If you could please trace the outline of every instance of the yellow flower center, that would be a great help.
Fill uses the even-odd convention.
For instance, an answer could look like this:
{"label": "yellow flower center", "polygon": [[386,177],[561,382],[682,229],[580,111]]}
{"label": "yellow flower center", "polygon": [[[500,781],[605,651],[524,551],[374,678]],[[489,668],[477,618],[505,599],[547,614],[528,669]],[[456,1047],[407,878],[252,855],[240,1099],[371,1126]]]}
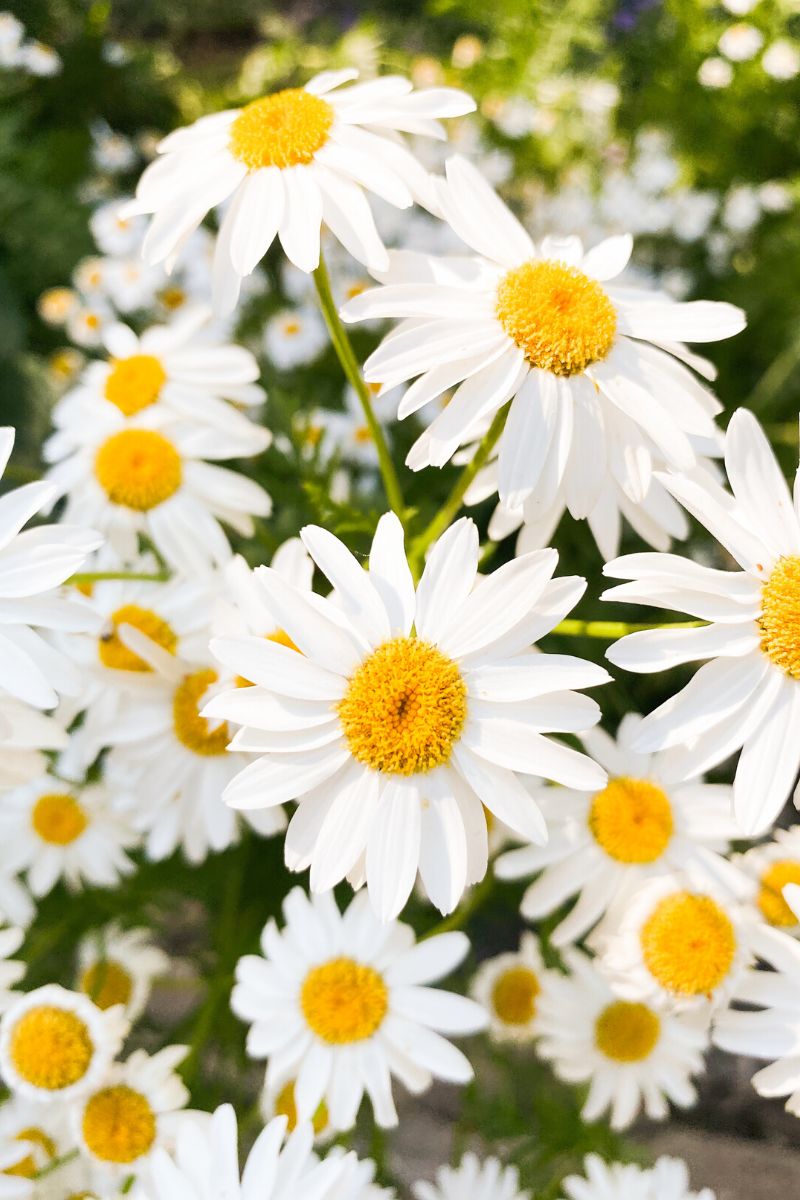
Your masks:
{"label": "yellow flower center", "polygon": [[32,1086],[49,1091],[57,1091],[75,1084],[86,1074],[92,1059],[94,1049],[86,1023],[71,1010],[52,1005],[42,1005],[28,1009],[15,1024],[10,1040],[10,1059],[18,1075]]}
{"label": "yellow flower center", "polygon": [[139,656],[132,651],[122,642],[117,631],[120,625],[127,624],[137,629],[168,652],[174,654],[177,647],[177,636],[168,623],[153,611],[134,604],[120,606],[111,616],[112,630],[100,637],[98,644],[99,657],[104,666],[112,669],[136,672],[151,672],[152,668]]}
{"label": "yellow flower center", "polygon": [[645,864],[654,862],[665,852],[674,831],[674,822],[670,801],[662,789],[647,780],[623,777],[611,781],[592,801],[588,819],[589,828],[596,841],[609,856],[619,862],[627,864]]}
{"label": "yellow flower center", "polygon": [[133,981],[130,973],[117,962],[112,960],[100,960],[87,968],[82,974],[79,985],[80,990],[89,996],[98,1008],[105,1010],[119,1004],[127,1004],[130,1000],[133,988]]}
{"label": "yellow flower center", "polygon": [[13,1166],[4,1168],[3,1174],[33,1179],[46,1162],[56,1154],[56,1146],[52,1139],[41,1129],[37,1127],[29,1127],[20,1131],[14,1136],[15,1140],[31,1144],[34,1148],[29,1154],[25,1155]]}
{"label": "yellow flower center", "polygon": [[[295,1085],[293,1081],[288,1081],[279,1093],[275,1102],[275,1115],[287,1117],[287,1133],[293,1132],[297,1124],[297,1112],[294,1093]],[[323,1100],[314,1114],[312,1121],[315,1135],[319,1135],[327,1126],[329,1119],[327,1107]]]}
{"label": "yellow flower center", "polygon": [[167,379],[166,373],[159,359],[154,356],[145,354],[137,354],[121,359],[112,360],[111,370],[105,382],[105,397],[119,409],[125,416],[131,416],[156,402]]}
{"label": "yellow flower center", "polygon": [[354,758],[374,770],[408,776],[431,770],[448,762],[454,745],[460,736],[467,714],[467,690],[457,665],[429,642],[413,637],[401,637],[383,644],[364,660],[352,676],[338,710],[344,734]]}
{"label": "yellow flower center", "polygon": [[493,1009],[497,1016],[504,1024],[521,1026],[529,1023],[534,1017],[536,1010],[536,999],[541,990],[541,986],[535,973],[529,968],[522,966],[515,966],[503,972],[497,979],[492,990],[491,1001]]}
{"label": "yellow flower center", "polygon": [[791,556],[780,559],[762,588],[761,612],[758,621],[761,631],[761,649],[773,663],[791,677],[800,680],[800,556]]}
{"label": "yellow flower center", "polygon": [[75,796],[69,793],[48,793],[43,795],[36,801],[31,814],[31,822],[34,830],[43,841],[53,845],[66,846],[77,840],[88,826],[89,820],[87,813]]}
{"label": "yellow flower center", "polygon": [[382,1023],[388,1008],[388,990],[381,976],[372,968],[345,957],[339,957],[310,970],[301,988],[301,1007],[307,1023],[314,1033],[326,1042],[339,1045],[360,1041],[371,1037]]}
{"label": "yellow flower center", "polygon": [[605,358],[613,347],[617,328],[616,312],[610,298],[598,283],[576,268],[559,262],[531,260],[507,272],[497,288],[496,315],[506,333],[524,352],[531,365],[558,375],[570,376],[581,373],[592,364]]}
{"label": "yellow flower center", "polygon": [[163,289],[159,294],[158,298],[164,307],[171,311],[175,311],[184,305],[187,298],[186,291],[176,286]]}
{"label": "yellow flower center", "polygon": [[644,1004],[622,1001],[615,1001],[608,1005],[597,1018],[595,1026],[595,1044],[598,1050],[608,1058],[621,1063],[639,1062],[651,1054],[659,1040],[661,1023],[659,1017]]}
{"label": "yellow flower center", "polygon": [[94,464],[95,476],[111,502],[138,511],[147,511],[161,504],[179,489],[182,478],[182,464],[180,455],[171,442],[159,432],[143,429],[126,429],[108,438],[97,451]]}
{"label": "yellow flower center", "polygon": [[782,927],[791,927],[798,924],[798,918],[787,903],[782,894],[784,886],[791,883],[800,885],[800,861],[792,860],[781,860],[773,863],[764,871],[761,877],[757,903],[764,918],[772,925]]}
{"label": "yellow flower center", "polygon": [[316,153],[326,143],[334,117],[333,109],[329,103],[301,88],[283,90],[252,102],[243,108],[231,126],[229,147],[233,156],[252,170],[267,167],[285,168],[310,163]]}
{"label": "yellow flower center", "polygon": [[152,1108],[145,1096],[126,1085],[118,1085],[105,1088],[93,1095],[86,1104],[82,1121],[82,1132],[86,1145],[96,1157],[108,1162],[122,1164],[132,1163],[150,1150],[156,1138],[156,1119]]}
{"label": "yellow flower center", "polygon": [[226,721],[212,728],[206,718],[200,715],[199,709],[203,698],[209,687],[218,680],[217,672],[209,668],[186,676],[177,687],[173,699],[173,726],[176,737],[187,749],[201,756],[212,756],[224,754],[231,738]]}
{"label": "yellow flower center", "polygon": [[641,945],[645,965],[650,973],[665,990],[679,996],[710,996],[723,981],[731,969],[736,950],[736,938],[733,924],[720,906],[708,896],[678,891],[666,897],[657,904],[641,930]]}

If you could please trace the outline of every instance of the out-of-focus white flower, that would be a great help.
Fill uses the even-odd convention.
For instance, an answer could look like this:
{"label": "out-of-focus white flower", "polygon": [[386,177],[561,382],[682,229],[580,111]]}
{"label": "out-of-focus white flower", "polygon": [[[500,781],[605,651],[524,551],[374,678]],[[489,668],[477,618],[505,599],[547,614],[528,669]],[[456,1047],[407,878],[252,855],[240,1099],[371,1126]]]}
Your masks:
{"label": "out-of-focus white flower", "polygon": [[528,135],[536,128],[537,107],[533,102],[523,97],[519,96],[507,98],[493,115],[493,121],[497,128],[506,136],[513,139],[519,139]]}
{"label": "out-of-focus white flower", "polygon": [[504,1167],[496,1157],[490,1157],[480,1161],[474,1153],[467,1152],[457,1167],[445,1165],[437,1169],[434,1183],[418,1180],[411,1189],[416,1200],[486,1200],[490,1197],[494,1200],[530,1200],[530,1192],[521,1190],[518,1169],[512,1166]]}
{"label": "out-of-focus white flower", "polygon": [[88,995],[99,1008],[105,1010],[117,1004],[123,1004],[128,1018],[133,1022],[141,1015],[147,1003],[154,979],[167,973],[170,963],[168,955],[153,943],[151,931],[143,928],[123,929],[114,923],[84,937],[78,948],[76,990]]}
{"label": "out-of-focus white flower", "polygon": [[117,256],[124,256],[138,251],[146,228],[146,219],[142,217],[124,216],[122,210],[127,200],[118,199],[100,205],[92,214],[89,221],[90,230],[98,247],[103,254]]}
{"label": "out-of-focus white flower", "polygon": [[266,323],[264,334],[264,349],[272,364],[280,370],[287,370],[313,362],[327,345],[327,334],[319,310],[310,305],[300,307],[284,309],[272,315]]}
{"label": "out-of-focus white flower", "polygon": [[62,62],[57,52],[50,47],[38,41],[30,41],[22,45],[18,63],[25,68],[30,74],[40,77],[51,77],[59,73],[62,69]]}
{"label": "out-of-focus white flower", "polygon": [[776,80],[788,80],[796,77],[800,69],[800,54],[796,46],[784,39],[778,39],[768,46],[762,57],[762,65],[766,73]]}
{"label": "out-of-focus white flower", "polygon": [[97,347],[101,344],[102,334],[105,328],[113,323],[114,319],[113,313],[107,303],[103,301],[96,304],[81,304],[71,310],[67,318],[66,328],[69,338],[79,346],[89,348]]}
{"label": "out-of-focus white flower", "polygon": [[793,207],[793,200],[791,192],[782,181],[768,181],[760,186],[758,190],[758,197],[760,205],[766,212],[775,213],[780,213],[788,211]]}
{"label": "out-of-focus white flower", "polygon": [[718,47],[721,53],[732,62],[742,62],[752,60],[762,47],[764,40],[763,34],[754,26],[748,23],[741,22],[728,27],[719,38]]}
{"label": "out-of-focus white flower", "polygon": [[37,301],[37,312],[41,319],[50,325],[57,326],[64,325],[77,308],[80,302],[76,293],[73,289],[66,287],[55,287],[47,290],[40,295]]}
{"label": "out-of-focus white flower", "polygon": [[537,939],[533,933],[526,931],[520,937],[519,951],[510,951],[485,960],[480,965],[470,985],[470,995],[489,1013],[489,1034],[492,1039],[499,1042],[530,1042],[537,1035],[539,1028],[538,1016],[539,1000],[543,985],[545,969]]}
{"label": "out-of-focus white flower", "polygon": [[714,89],[723,89],[729,86],[733,79],[733,68],[729,62],[719,57],[710,57],[702,62],[698,71],[698,80],[704,87]]}
{"label": "out-of-focus white flower", "polygon": [[761,213],[761,208],[758,189],[750,185],[742,184],[731,188],[726,197],[723,205],[721,219],[725,228],[734,233],[746,233],[758,223]]}
{"label": "out-of-focus white flower", "polygon": [[94,122],[91,128],[92,142],[92,161],[99,170],[113,174],[119,174],[131,170],[137,161],[137,152],[131,141],[123,135],[112,130],[105,121]]}

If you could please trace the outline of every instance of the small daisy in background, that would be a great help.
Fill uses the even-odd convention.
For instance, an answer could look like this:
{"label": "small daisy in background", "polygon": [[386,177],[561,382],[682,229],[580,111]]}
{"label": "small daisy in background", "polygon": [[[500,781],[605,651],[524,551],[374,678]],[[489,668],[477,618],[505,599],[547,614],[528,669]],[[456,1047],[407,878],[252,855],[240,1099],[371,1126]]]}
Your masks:
{"label": "small daisy in background", "polygon": [[415,1200],[490,1200],[531,1200],[531,1193],[520,1188],[518,1169],[513,1166],[503,1166],[499,1159],[492,1157],[481,1160],[473,1152],[466,1152],[457,1166],[442,1165],[437,1169],[434,1182],[418,1181],[411,1186]]}
{"label": "small daisy in background", "polygon": [[[72,1149],[73,1143],[67,1115],[59,1104],[44,1105],[19,1096],[12,1096],[0,1105],[0,1146],[11,1142],[24,1147],[24,1154],[12,1175],[32,1182],[35,1175],[47,1167],[52,1167],[56,1161]],[[8,1167],[0,1167],[0,1195],[6,1200],[6,1194],[3,1190]]]}
{"label": "small daisy in background", "polygon": [[525,931],[521,936],[518,952],[507,952],[483,961],[474,975],[470,987],[470,995],[489,1015],[489,1036],[496,1042],[531,1042],[539,1032],[539,1003],[546,972],[537,939],[533,933]]}
{"label": "small daisy in background", "polygon": [[111,924],[86,936],[78,945],[75,990],[86,994],[98,1008],[105,1010],[119,1004],[123,1004],[126,1015],[131,1022],[135,1022],[145,1009],[155,980],[168,974],[170,963],[168,955],[153,943],[151,931],[144,928],[123,929],[118,924]]}
{"label": "small daisy in background", "polygon": [[311,364],[328,345],[328,337],[322,317],[316,308],[310,305],[283,309],[273,314],[265,323],[263,342],[264,351],[271,365],[278,370],[284,371]]}
{"label": "small daisy in background", "polygon": [[[326,460],[331,454],[338,454],[344,462],[363,467],[378,468],[377,450],[371,431],[365,421],[363,410],[353,389],[348,386],[344,393],[344,412],[321,407],[313,409],[305,419],[308,432],[313,434],[315,443],[320,440],[322,456]],[[396,389],[382,395],[379,385],[367,385],[373,397],[373,410],[388,439],[388,427],[394,419],[397,399]]]}
{"label": "small daisy in background", "polygon": [[795,825],[787,829],[775,829],[772,840],[755,846],[737,859],[737,864],[755,883],[753,900],[761,920],[774,927],[800,937],[800,923],[796,914],[785,898],[785,888],[789,885],[800,885],[800,825]]}
{"label": "small daisy in background", "polygon": [[715,1200],[714,1192],[705,1187],[699,1192],[689,1191],[689,1173],[683,1160],[662,1156],[650,1170],[634,1164],[606,1163],[594,1152],[584,1159],[584,1176],[569,1175],[562,1184],[566,1200]]}
{"label": "small daisy in background", "polygon": [[472,1069],[465,1055],[441,1035],[471,1035],[486,1027],[487,1014],[474,1000],[428,986],[456,968],[470,950],[467,938],[460,932],[443,933],[416,944],[411,927],[397,922],[381,923],[371,909],[366,893],[356,896],[341,914],[330,891],[310,898],[295,887],[283,903],[285,926],[282,932],[272,920],[262,932],[262,957],[249,955],[239,960],[231,1002],[234,1014],[250,1024],[246,1045],[250,1057],[267,1059],[267,1088],[294,1077],[294,1102],[300,1119],[312,1120],[323,1100],[334,1130],[352,1129],[365,1092],[380,1127],[397,1125],[392,1085],[393,1075],[415,1095],[429,1088],[434,1078],[461,1085],[472,1078]]}

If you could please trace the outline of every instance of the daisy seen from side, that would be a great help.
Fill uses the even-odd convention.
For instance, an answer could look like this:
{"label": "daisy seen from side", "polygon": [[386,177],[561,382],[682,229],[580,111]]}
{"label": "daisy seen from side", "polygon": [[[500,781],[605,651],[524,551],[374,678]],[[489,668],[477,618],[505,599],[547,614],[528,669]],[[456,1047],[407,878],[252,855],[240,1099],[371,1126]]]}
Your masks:
{"label": "daisy seen from side", "polygon": [[492,1156],[481,1160],[473,1152],[466,1152],[457,1166],[443,1165],[437,1169],[434,1182],[418,1181],[411,1187],[415,1200],[530,1200],[530,1192],[520,1188],[518,1169],[513,1166],[503,1166],[499,1159]]}
{"label": "daisy seen from side", "polygon": [[151,932],[144,928],[123,929],[118,924],[111,924],[86,936],[78,946],[75,990],[88,995],[97,1006],[103,1010],[122,1003],[129,1021],[134,1022],[145,1009],[154,981],[168,972],[170,960],[167,954],[153,942]]}
{"label": "daisy seen from side", "polygon": [[738,858],[737,863],[754,883],[753,901],[761,920],[774,927],[800,937],[800,922],[793,908],[788,904],[784,893],[787,885],[800,885],[800,825],[794,825],[787,829],[775,829],[772,839],[754,847]]}

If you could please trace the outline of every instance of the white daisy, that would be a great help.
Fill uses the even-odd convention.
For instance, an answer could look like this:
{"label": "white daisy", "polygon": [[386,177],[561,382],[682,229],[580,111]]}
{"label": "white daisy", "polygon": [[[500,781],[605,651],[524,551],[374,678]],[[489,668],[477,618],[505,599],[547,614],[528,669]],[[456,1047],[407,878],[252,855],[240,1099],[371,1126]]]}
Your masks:
{"label": "white daisy", "polygon": [[282,628],[302,653],[259,639],[214,639],[211,650],[231,669],[258,685],[217,696],[203,712],[243,724],[235,746],[260,755],[225,791],[228,804],[247,810],[300,801],[287,835],[286,860],[292,870],[311,866],[311,888],[322,892],[347,876],[369,885],[372,902],[384,920],[401,911],[419,871],[430,899],[444,912],[452,911],[467,885],[484,877],[487,859],[486,822],[480,801],[520,836],[545,841],[545,822],[516,772],[549,776],[570,787],[602,788],[606,773],[587,757],[542,735],[552,730],[575,732],[595,724],[600,713],[595,702],[568,689],[603,683],[608,677],[601,668],[573,657],[533,654],[530,644],[554,627],[583,591],[583,579],[551,579],[558,555],[550,549],[519,558],[478,580],[478,532],[472,521],[462,518],[434,544],[417,590],[404,554],[402,525],[389,513],[377,524],[368,573],[337,537],[311,525],[301,532],[307,550],[336,591],[336,602],[306,594],[266,567],[256,575]]}
{"label": "white daisy", "polygon": [[24,934],[22,929],[11,926],[0,930],[0,1012],[5,1010],[19,998],[19,993],[13,990],[15,985],[23,978],[26,968],[24,963],[11,959],[9,956],[18,950],[24,941]]}
{"label": "white daisy", "polygon": [[535,489],[543,510],[549,509],[563,481],[573,515],[585,516],[593,510],[609,474],[636,505],[648,494],[654,453],[681,472],[691,469],[697,459],[689,437],[715,437],[714,416],[721,407],[680,360],[699,366],[680,340],[713,341],[735,334],[745,326],[742,312],[730,305],[704,302],[678,304],[659,294],[605,285],[626,267],[632,244],[629,236],[609,238],[585,254],[579,238],[547,239],[538,247],[469,162],[456,156],[446,162],[447,180],[439,183],[437,197],[446,220],[479,257],[439,259],[405,250],[392,255],[390,268],[377,276],[385,286],[361,294],[342,308],[344,319],[399,317],[402,321],[365,363],[365,378],[390,386],[417,378],[404,395],[397,415],[407,417],[458,384],[455,395],[418,440],[407,461],[414,469],[447,464],[476,422],[496,413],[512,400],[499,448],[498,487],[502,503],[517,508]]}
{"label": "white daisy", "polygon": [[589,1091],[582,1110],[583,1120],[595,1121],[609,1110],[612,1129],[627,1129],[642,1108],[650,1119],[664,1119],[668,1114],[668,1101],[685,1108],[696,1102],[696,1091],[691,1078],[704,1069],[704,1052],[708,1045],[708,1020],[704,1015],[662,1013],[644,1003],[619,999],[587,955],[576,949],[567,949],[563,957],[569,973],[547,972],[537,1004],[537,1054],[551,1063],[557,1076],[570,1084],[589,1083]]}
{"label": "white daisy", "polygon": [[0,691],[0,788],[4,791],[26,782],[45,771],[47,767],[47,759],[43,751],[63,749],[67,743],[67,735],[61,723]]}
{"label": "white daisy", "polygon": [[608,910],[622,910],[643,881],[673,871],[693,888],[710,884],[742,899],[749,892],[747,880],[721,853],[737,832],[731,813],[731,788],[703,783],[702,779],[687,780],[682,765],[673,768],[671,751],[650,755],[636,754],[629,747],[641,719],[632,713],[622,720],[616,741],[599,728],[581,736],[585,748],[608,771],[609,781],[604,790],[587,792],[541,787],[531,789],[552,833],[546,846],[529,846],[504,852],[494,864],[500,879],[514,879],[540,873],[524,894],[520,910],[527,920],[537,921],[559,909],[571,896],[578,901],[551,935],[557,947],[582,938]]}
{"label": "white daisy", "polygon": [[324,1099],[333,1128],[351,1129],[366,1091],[378,1124],[386,1128],[398,1123],[392,1092],[392,1075],[416,1095],[430,1086],[433,1077],[460,1084],[473,1077],[467,1057],[440,1034],[472,1034],[486,1026],[486,1012],[470,999],[426,986],[454,970],[470,949],[466,936],[458,932],[445,933],[415,944],[412,927],[396,922],[381,924],[362,892],[341,915],[331,892],[309,898],[295,887],[283,903],[286,926],[281,933],[274,920],[267,923],[262,936],[263,958],[249,954],[239,961],[230,1004],[237,1016],[251,1024],[246,1045],[250,1056],[268,1059],[266,1085],[290,1075],[295,1078],[294,1097],[299,1118],[310,1119]]}
{"label": "white daisy", "polygon": [[[6,1147],[10,1152],[13,1146],[22,1147],[22,1155],[15,1165],[13,1175],[22,1180],[32,1181],[37,1174],[72,1148],[72,1140],[68,1132],[66,1115],[61,1106],[56,1104],[46,1106],[22,1097],[14,1096],[0,1104],[0,1154],[0,1159]],[[6,1200],[6,1192],[2,1189],[6,1179],[7,1166],[0,1166],[0,1197]],[[36,1195],[39,1200],[41,1185],[37,1184]]]}
{"label": "white daisy", "polygon": [[127,213],[155,213],[143,247],[146,262],[172,260],[209,210],[231,198],[220,227],[215,258],[215,286],[219,308],[234,307],[241,278],[250,274],[277,236],[288,258],[304,272],[318,267],[322,221],[358,260],[382,269],[387,258],[362,188],[372,192],[400,208],[433,202],[430,177],[396,135],[401,132],[443,137],[440,119],[472,112],[476,104],[467,94],[447,87],[414,91],[410,81],[392,75],[340,90],[340,85],[358,77],[355,70],[323,71],[302,88],[289,88],[253,101],[244,108],[215,113],[169,135],[159,146],[161,156],[145,170]]}
{"label": "white daisy", "polygon": [[113,887],[134,870],[134,864],[125,852],[139,844],[139,838],[128,819],[116,807],[117,795],[103,783],[78,785],[51,775],[45,775],[4,795],[0,813],[0,832],[6,861],[12,870],[25,873],[31,893],[38,898],[47,895],[60,879],[71,889],[76,890],[87,884],[97,887]]}
{"label": "white daisy", "polygon": [[71,428],[81,447],[63,457],[57,440],[45,447],[45,456],[56,464],[48,471],[58,495],[66,496],[65,519],[92,520],[107,536],[109,542],[123,560],[137,556],[139,535],[147,535],[166,561],[192,578],[226,562],[231,549],[219,521],[229,524],[243,537],[253,536],[253,516],[267,516],[272,506],[268,495],[256,481],[208,461],[258,454],[263,441],[257,426],[251,425],[252,437],[244,438],[239,427],[229,431],[176,418],[160,405],[152,405],[129,419],[112,404],[96,405],[91,423]]}
{"label": "white daisy", "polygon": [[328,338],[324,323],[318,309],[310,305],[301,307],[282,309],[271,316],[265,324],[263,344],[265,353],[273,366],[279,370],[289,370],[312,363],[327,345]]}
{"label": "white daisy", "polygon": [[37,314],[47,325],[58,326],[64,325],[69,317],[76,309],[80,303],[79,298],[73,289],[61,286],[48,289],[40,295],[37,301]]}
{"label": "white daisy", "polygon": [[[396,1200],[396,1192],[394,1188],[386,1188],[375,1183],[376,1165],[371,1159],[352,1160],[349,1168],[335,1187],[331,1195],[331,1200]],[[327,1155],[327,1162],[340,1160],[346,1152],[340,1147],[334,1146]]]}
{"label": "white daisy", "polygon": [[696,775],[742,748],[733,784],[734,807],[740,830],[752,836],[774,822],[794,784],[800,764],[800,743],[794,735],[800,718],[800,518],[766,437],[752,414],[741,409],[733,415],[726,434],[725,461],[734,499],[718,487],[676,477],[665,478],[666,486],[743,568],[737,572],[719,570],[676,555],[630,554],[605,565],[604,574],[632,581],[607,590],[604,598],[684,612],[707,623],[698,628],[643,631],[626,636],[607,651],[612,663],[640,673],[659,670],[700,659],[709,659],[686,686],[643,720],[633,744],[641,752],[672,747],[674,760]]}
{"label": "white daisy", "polygon": [[507,952],[482,961],[470,985],[470,994],[489,1014],[489,1034],[493,1041],[530,1042],[539,1030],[539,1001],[545,975],[545,969],[536,937],[530,932],[523,932],[518,952]]}
{"label": "white daisy", "polygon": [[773,840],[758,845],[739,857],[737,863],[755,883],[753,899],[761,919],[770,925],[800,937],[800,922],[784,896],[784,890],[788,884],[800,885],[800,825],[794,825],[789,830],[775,829]]}
{"label": "white daisy", "polygon": [[418,1181],[412,1185],[412,1192],[416,1200],[530,1200],[530,1192],[520,1189],[518,1169],[513,1166],[504,1166],[495,1156],[481,1160],[471,1152],[464,1154],[458,1167],[443,1165],[436,1170],[435,1183]]}
{"label": "white daisy", "polygon": [[70,311],[66,321],[66,330],[70,340],[80,347],[93,348],[100,346],[104,330],[115,322],[115,318],[112,310],[106,300],[102,300],[89,304],[84,301]]}
{"label": "white daisy", "polygon": [[82,1151],[98,1164],[112,1172],[126,1175],[146,1171],[158,1147],[171,1148],[179,1131],[189,1092],[174,1070],[187,1054],[187,1046],[169,1045],[151,1056],[142,1050],[135,1050],[125,1062],[113,1064],[101,1083],[83,1095],[80,1104],[73,1106],[72,1119],[75,1136]]}
{"label": "white daisy", "polygon": [[[58,692],[78,692],[81,678],[65,658],[44,641],[34,628],[77,630],[87,628],[85,611],[54,593],[56,588],[81,567],[90,553],[104,541],[100,533],[68,524],[46,525],[23,531],[23,525],[55,499],[57,489],[45,481],[36,481],[5,493],[0,499],[0,690],[42,709],[56,705]],[[14,444],[15,432],[8,426],[0,428],[0,479],[4,472]]]}
{"label": "white daisy", "polygon": [[55,984],[49,984],[21,996],[0,1020],[0,1074],[7,1087],[14,1093],[32,1100],[49,1103],[72,1100],[84,1094],[103,1080],[128,1031],[128,1022],[120,1005],[103,1012],[85,996],[67,990]]}
{"label": "white daisy", "polygon": [[75,990],[88,995],[98,1007],[104,1010],[116,1004],[123,1004],[129,1021],[134,1022],[144,1011],[155,979],[168,973],[170,962],[168,955],[153,943],[151,931],[143,928],[122,929],[116,924],[111,924],[86,936],[78,946]]}
{"label": "white daisy", "polygon": [[661,1156],[649,1173],[650,1191],[649,1196],[654,1200],[715,1200],[715,1196],[710,1188],[702,1188],[698,1193],[689,1189],[689,1174],[687,1166],[683,1160],[667,1156]]}
{"label": "white daisy", "polygon": [[[376,446],[359,401],[353,389],[348,386],[344,393],[344,412],[320,407],[314,409],[307,415],[305,429],[307,438],[315,445],[321,440],[323,457],[327,459],[330,455],[338,453],[343,461],[366,467],[377,467],[378,461]],[[378,385],[367,385],[373,396],[373,410],[384,431],[396,413],[397,388],[386,394],[381,394]]]}
{"label": "white daisy", "polygon": [[596,1154],[588,1154],[584,1160],[585,1176],[570,1175],[562,1181],[566,1200],[715,1200],[713,1192],[706,1188],[698,1192],[690,1192],[687,1166],[682,1160],[666,1157],[659,1158],[653,1168],[645,1169],[634,1164],[606,1163]]}
{"label": "white daisy", "polygon": [[89,227],[96,244],[103,254],[118,257],[133,253],[139,249],[147,224],[142,218],[126,217],[122,211],[127,201],[123,199],[116,199],[100,205],[92,214],[89,220]]}

